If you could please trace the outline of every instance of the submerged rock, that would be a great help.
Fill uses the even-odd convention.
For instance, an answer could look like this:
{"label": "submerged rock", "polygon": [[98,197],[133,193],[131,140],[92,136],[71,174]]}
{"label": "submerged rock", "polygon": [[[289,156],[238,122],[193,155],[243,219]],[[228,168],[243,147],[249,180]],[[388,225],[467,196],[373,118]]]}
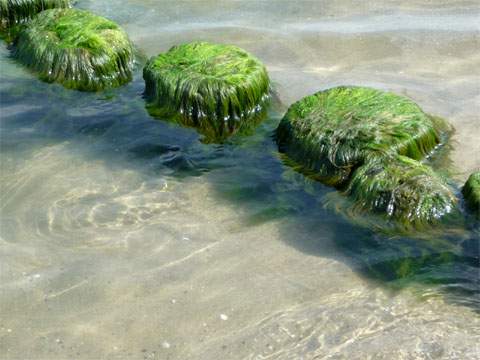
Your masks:
{"label": "submerged rock", "polygon": [[467,205],[480,220],[480,172],[476,172],[471,174],[464,186],[462,190],[462,193],[465,199]]}
{"label": "submerged rock", "polygon": [[397,154],[403,155],[416,159],[421,159],[430,152],[441,142],[442,133],[448,126],[440,119],[432,117],[425,113],[412,101],[404,97],[374,89],[359,87],[336,87],[304,98],[292,105],[282,120],[277,130],[277,141],[280,149],[300,170],[329,185],[340,187],[346,184],[355,168],[373,157]]}
{"label": "submerged rock", "polygon": [[221,140],[239,130],[251,127],[256,125],[268,98],[269,88],[269,79],[265,66],[257,59],[247,52],[235,46],[214,44],[203,42],[194,42],[173,47],[167,52],[151,58],[145,66],[143,74],[146,85],[145,95],[150,103],[149,107],[157,116],[172,119],[184,125],[198,128],[203,133],[211,140]]}
{"label": "submerged rock", "polygon": [[34,16],[43,10],[57,8],[66,8],[70,7],[70,0],[0,0],[0,23],[1,27],[6,28],[19,24],[34,17]]}
{"label": "submerged rock", "polygon": [[374,213],[384,215],[388,220],[392,220],[403,229],[417,229],[436,222],[457,209],[457,201],[452,190],[433,169],[418,162],[438,146],[450,128],[444,121],[426,114],[412,101],[404,97],[374,89],[358,87],[336,87],[304,98],[291,106],[277,129],[278,149],[286,155],[286,161],[302,172],[328,185],[337,187],[350,197],[351,203],[348,213],[353,216]]}
{"label": "submerged rock", "polygon": [[364,165],[355,170],[346,191],[353,201],[353,211],[366,212],[370,211],[384,214],[389,218],[395,219],[405,227],[421,228],[437,221],[457,208],[457,200],[452,190],[440,176],[434,172],[432,168],[410,158],[399,155],[394,157],[380,157],[371,159]]}
{"label": "submerged rock", "polygon": [[39,14],[20,31],[14,51],[15,57],[38,73],[43,80],[50,82],[58,82],[68,88],[89,91],[100,90],[104,88],[120,86],[131,80],[134,55],[133,47],[125,32],[115,23],[102,17],[93,14],[87,11],[75,9],[54,9],[44,11]]}

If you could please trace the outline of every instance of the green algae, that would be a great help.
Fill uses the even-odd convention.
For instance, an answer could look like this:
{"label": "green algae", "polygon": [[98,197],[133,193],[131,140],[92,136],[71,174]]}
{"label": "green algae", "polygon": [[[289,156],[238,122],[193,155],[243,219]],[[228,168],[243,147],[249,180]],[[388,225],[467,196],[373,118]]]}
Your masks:
{"label": "green algae", "polygon": [[447,132],[448,127],[443,120],[427,115],[412,101],[404,97],[391,93],[363,87],[336,87],[304,98],[291,106],[277,128],[277,141],[281,152],[285,153],[291,161],[297,164],[300,170],[329,185],[341,187],[347,183],[353,170],[372,157],[400,154],[419,160],[431,152],[442,140],[442,134]]}
{"label": "green algae", "polygon": [[134,58],[134,49],[127,35],[116,23],[83,10],[73,9],[53,9],[41,12],[21,30],[15,43],[14,56],[27,66],[39,74],[40,78],[49,82],[58,82],[68,88],[87,91],[97,91],[105,88],[116,87],[131,81]]}
{"label": "green algae", "polygon": [[[263,106],[259,111],[252,114],[248,117],[247,121],[238,121],[234,124],[226,124],[216,121],[204,121],[201,126],[196,122],[189,118],[185,117],[178,113],[167,110],[164,108],[160,108],[156,105],[151,103],[146,103],[146,109],[150,116],[158,120],[167,120],[173,123],[180,124],[181,126],[193,128],[202,135],[201,142],[206,144],[213,143],[222,143],[233,136],[249,136],[253,134],[258,126],[267,116],[268,112],[266,106]],[[267,105],[266,101],[263,105]]]}
{"label": "green algae", "polygon": [[34,17],[35,15],[44,10],[56,8],[70,8],[70,0],[0,0],[0,27],[5,28],[11,28],[11,27],[22,23]]}
{"label": "green algae", "polygon": [[478,172],[472,173],[469,177],[467,181],[462,189],[462,193],[465,199],[466,204],[478,218],[480,219],[480,171]]}
{"label": "green algae", "polygon": [[204,42],[194,42],[173,47],[167,52],[152,58],[146,64],[143,74],[146,85],[145,92],[151,111],[156,108],[157,117],[169,118],[181,124],[197,128],[213,141],[220,141],[240,130],[257,126],[260,112],[266,107],[269,91],[269,78],[264,65],[249,53],[235,46],[215,44]]}
{"label": "green algae", "polygon": [[7,42],[9,44],[13,43],[26,22],[33,18],[36,15],[44,10],[56,8],[69,8],[72,3],[68,0],[0,0],[0,38]]}
{"label": "green algae", "polygon": [[352,212],[373,212],[383,214],[388,220],[394,219],[406,228],[422,228],[432,224],[457,209],[457,200],[450,186],[432,168],[405,156],[398,155],[394,157],[380,157],[371,159],[364,165],[355,170],[345,192],[353,201]]}
{"label": "green algae", "polygon": [[319,92],[304,98],[291,106],[277,128],[277,142],[284,161],[300,172],[325,184],[336,187],[349,199],[345,202],[337,201],[336,208],[358,223],[377,228],[378,221],[371,221],[370,217],[379,215],[384,218],[382,230],[408,232],[429,228],[448,217],[453,222],[459,220],[457,199],[452,189],[441,176],[430,167],[418,161],[428,156],[441,145],[451,130],[446,122],[439,118],[426,114],[410,99],[391,93],[363,87],[346,87],[342,86]]}

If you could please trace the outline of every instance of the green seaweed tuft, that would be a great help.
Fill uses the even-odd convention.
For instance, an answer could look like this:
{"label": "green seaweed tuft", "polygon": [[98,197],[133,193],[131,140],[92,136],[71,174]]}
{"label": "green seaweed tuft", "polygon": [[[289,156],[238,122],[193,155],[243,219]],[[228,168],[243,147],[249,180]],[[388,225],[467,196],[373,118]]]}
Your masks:
{"label": "green seaweed tuft", "polygon": [[345,192],[353,200],[352,211],[359,213],[370,212],[383,214],[388,220],[393,219],[406,229],[423,228],[433,224],[446,215],[454,212],[457,208],[457,200],[452,190],[440,176],[434,172],[432,168],[405,156],[398,155],[394,157],[383,157],[373,158],[364,165],[355,170]]}
{"label": "green seaweed tuft", "polygon": [[57,8],[68,8],[71,6],[69,0],[0,0],[0,28],[7,29],[24,22],[32,18],[43,10]]}
{"label": "green seaweed tuft", "polygon": [[73,9],[54,9],[44,11],[39,14],[20,31],[14,50],[14,56],[27,66],[37,72],[43,80],[50,82],[58,82],[68,88],[86,91],[96,91],[101,89],[123,85],[131,80],[134,57],[134,49],[127,35],[116,23],[83,10]]}
{"label": "green seaweed tuft", "polygon": [[289,159],[300,165],[300,170],[312,174],[317,179],[328,185],[342,187],[347,183],[353,170],[372,157],[387,156],[398,154],[419,160],[431,152],[442,141],[442,134],[449,128],[443,120],[427,115],[412,101],[404,97],[391,93],[363,87],[346,87],[342,86],[319,92],[304,98],[291,106],[277,128],[277,140],[280,151],[285,153]]}
{"label": "green seaweed tuft", "polygon": [[165,118],[169,118],[184,125],[198,128],[212,140],[222,140],[241,129],[256,123],[268,100],[269,86],[269,78],[264,65],[257,59],[245,51],[235,46],[214,44],[203,42],[194,42],[173,47],[167,52],[151,58],[145,66],[143,74],[146,85],[145,94],[149,103],[149,109],[157,108],[156,112]]}
{"label": "green seaweed tuft", "polygon": [[446,138],[451,129],[442,119],[426,114],[412,101],[404,97],[370,88],[341,86],[320,92],[302,99],[290,107],[277,129],[277,142],[283,157],[299,171],[324,183],[342,190],[348,197],[348,206],[341,211],[360,223],[370,224],[369,214],[379,214],[387,220],[384,229],[394,229],[401,232],[408,232],[427,228],[447,218],[453,223],[459,220],[457,201],[452,190],[434,170],[418,161],[431,154]]}
{"label": "green seaweed tuft", "polygon": [[268,112],[266,106],[263,106],[260,111],[256,112],[243,121],[239,121],[233,126],[224,126],[220,123],[216,121],[204,121],[201,126],[197,123],[179,113],[175,113],[161,108],[151,103],[146,103],[146,109],[150,116],[158,120],[166,120],[187,127],[195,128],[202,136],[200,140],[203,144],[216,143],[222,143],[232,136],[248,136],[252,135],[257,127],[267,116]]}
{"label": "green seaweed tuft", "polygon": [[469,177],[467,181],[462,189],[462,193],[465,199],[465,201],[469,209],[471,209],[474,214],[480,219],[480,171],[478,172],[472,173]]}

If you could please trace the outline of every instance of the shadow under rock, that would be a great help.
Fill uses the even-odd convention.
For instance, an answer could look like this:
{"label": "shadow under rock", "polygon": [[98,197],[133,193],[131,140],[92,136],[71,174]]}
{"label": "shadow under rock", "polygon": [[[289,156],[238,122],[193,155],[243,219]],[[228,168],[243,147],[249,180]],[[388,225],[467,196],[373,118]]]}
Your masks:
{"label": "shadow under rock", "polygon": [[278,224],[282,240],[299,250],[306,253],[324,257],[330,257],[343,262],[363,276],[393,291],[411,287],[421,297],[442,294],[447,302],[467,306],[480,313],[480,287],[478,275],[480,271],[480,228],[469,220],[460,225],[464,227],[451,234],[437,232],[420,236],[403,236],[396,234],[384,234],[353,223],[348,219],[335,213],[327,204],[330,196],[335,190],[305,177],[283,164],[278,154],[273,134],[280,117],[279,112],[261,126],[253,136],[245,138],[226,155],[232,158],[225,161],[236,166],[207,174],[208,179],[219,198],[233,203],[245,210],[241,226],[255,226],[272,220]]}

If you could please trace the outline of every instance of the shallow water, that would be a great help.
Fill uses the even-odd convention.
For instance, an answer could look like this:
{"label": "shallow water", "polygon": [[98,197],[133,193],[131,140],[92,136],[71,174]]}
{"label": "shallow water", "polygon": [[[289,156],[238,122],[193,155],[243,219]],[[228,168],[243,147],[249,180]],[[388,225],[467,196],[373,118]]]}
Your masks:
{"label": "shallow water", "polygon": [[182,41],[205,40],[236,44],[249,50],[266,63],[281,103],[275,105],[252,137],[235,137],[223,145],[203,144],[195,131],[151,118],[145,108],[140,64],[131,85],[93,95],[65,90],[61,86],[42,83],[11,59],[4,45],[0,48],[1,146],[0,180],[1,228],[0,251],[0,352],[5,359],[324,359],[475,359],[480,355],[479,231],[470,221],[457,235],[438,236],[431,240],[385,236],[351,224],[326,205],[333,190],[305,179],[281,163],[272,135],[284,109],[299,97],[339,84],[366,85],[396,91],[412,98],[428,111],[448,119],[455,127],[451,155],[458,187],[474,169],[480,169],[479,86],[479,9],[475,1],[433,1],[381,2],[319,1],[235,2],[193,1],[104,1],[79,1],[78,5],[122,23],[142,53],[149,57]]}

